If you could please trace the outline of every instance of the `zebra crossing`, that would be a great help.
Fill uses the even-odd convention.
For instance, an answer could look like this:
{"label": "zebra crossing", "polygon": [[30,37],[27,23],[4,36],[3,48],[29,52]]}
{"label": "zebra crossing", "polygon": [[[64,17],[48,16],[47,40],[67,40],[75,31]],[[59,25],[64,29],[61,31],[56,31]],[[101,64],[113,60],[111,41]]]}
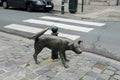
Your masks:
{"label": "zebra crossing", "polygon": [[[53,16],[41,16],[43,17],[38,17],[38,19],[27,19],[20,22],[31,24],[38,25],[44,25],[44,27],[48,26],[52,26],[53,25],[59,28],[67,30],[76,31],[80,32],[87,33],[94,30],[95,28],[94,27],[102,27],[107,24],[105,23],[97,22],[89,21],[85,21],[74,19],[67,18],[63,18],[58,16],[57,17]],[[41,27],[37,27],[24,25],[20,24],[9,24],[11,25],[4,26],[4,28],[9,29],[15,30],[23,32],[31,33],[35,34],[41,31],[42,29]],[[66,37],[71,39],[74,40],[80,37],[80,35],[68,34],[64,32],[64,33],[62,32],[61,34],[59,31],[59,36]],[[44,34],[51,34],[51,30],[49,30]],[[86,27],[87,26],[95,26],[93,27]]]}

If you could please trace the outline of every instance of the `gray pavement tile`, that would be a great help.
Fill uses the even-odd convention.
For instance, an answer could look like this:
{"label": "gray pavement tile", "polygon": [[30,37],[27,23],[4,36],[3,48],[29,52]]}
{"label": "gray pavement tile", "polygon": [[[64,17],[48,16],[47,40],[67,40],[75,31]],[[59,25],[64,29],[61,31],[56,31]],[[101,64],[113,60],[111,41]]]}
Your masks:
{"label": "gray pavement tile", "polygon": [[102,71],[102,70],[94,67],[93,69],[92,67],[92,71],[97,73],[101,73]]}
{"label": "gray pavement tile", "polygon": [[35,72],[39,75],[42,75],[48,72],[50,70],[38,70]]}
{"label": "gray pavement tile", "polygon": [[84,76],[82,80],[95,80],[95,78],[87,75],[88,76]]}
{"label": "gray pavement tile", "polygon": [[27,78],[32,80],[37,78],[39,76],[37,74],[33,73],[30,73],[26,74],[26,76]]}
{"label": "gray pavement tile", "polygon": [[105,74],[100,74],[100,76],[99,77],[105,80],[109,80],[110,76]]}
{"label": "gray pavement tile", "polygon": [[96,78],[99,74],[95,72],[91,71],[92,72],[88,72],[87,75],[91,77]]}
{"label": "gray pavement tile", "polygon": [[51,79],[49,80],[62,80],[62,79],[55,77]]}
{"label": "gray pavement tile", "polygon": [[115,73],[119,75],[120,75],[120,70]]}
{"label": "gray pavement tile", "polygon": [[116,71],[116,68],[112,67],[113,66],[108,66],[107,69],[111,70]]}
{"label": "gray pavement tile", "polygon": [[23,79],[19,79],[22,80],[29,80],[26,78],[21,78]]}
{"label": "gray pavement tile", "polygon": [[36,80],[51,80],[46,76],[41,76]]}
{"label": "gray pavement tile", "polygon": [[0,74],[0,80],[4,80],[4,76],[1,76]]}
{"label": "gray pavement tile", "polygon": [[115,72],[111,70],[106,69],[103,73],[107,75],[111,75],[109,76],[114,75]]}
{"label": "gray pavement tile", "polygon": [[96,80],[106,80],[100,77],[97,77]]}
{"label": "gray pavement tile", "polygon": [[109,79],[111,80],[118,80],[112,77],[112,78]]}
{"label": "gray pavement tile", "polygon": [[5,70],[1,69],[0,70],[0,74],[2,74],[6,72]]}
{"label": "gray pavement tile", "polygon": [[63,73],[59,73],[59,74],[55,76],[63,80],[74,80],[72,75],[69,74],[71,73],[65,72],[61,72]]}
{"label": "gray pavement tile", "polygon": [[52,78],[57,74],[55,72],[51,71],[47,72],[46,71],[45,75],[50,78]]}
{"label": "gray pavement tile", "polygon": [[120,75],[114,75],[114,77],[115,79],[120,80]]}

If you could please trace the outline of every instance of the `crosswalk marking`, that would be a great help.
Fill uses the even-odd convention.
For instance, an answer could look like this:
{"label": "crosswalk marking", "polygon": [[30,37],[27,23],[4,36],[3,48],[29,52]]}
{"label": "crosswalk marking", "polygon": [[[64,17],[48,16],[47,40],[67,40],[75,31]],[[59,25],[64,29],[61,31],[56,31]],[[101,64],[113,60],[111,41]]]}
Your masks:
{"label": "crosswalk marking", "polygon": [[48,20],[50,20],[63,21],[73,23],[81,24],[88,25],[96,26],[100,26],[100,27],[105,25],[105,23],[92,22],[88,21],[75,20],[71,19],[62,18],[49,16],[42,16],[44,17],[40,17],[40,18]]}
{"label": "crosswalk marking", "polygon": [[[39,32],[43,30],[42,29],[28,26],[16,24],[11,24],[3,27],[6,28],[16,30],[25,32],[34,33],[34,34]],[[70,39],[75,40],[81,36],[67,34],[61,33],[59,33],[59,36],[66,37]],[[51,34],[51,31],[49,30],[44,34]]]}
{"label": "crosswalk marking", "polygon": [[[80,32],[84,32],[87,33],[93,30],[95,29],[93,28],[87,27],[75,25],[76,24],[81,24],[87,26],[85,25],[96,27],[96,26],[101,27],[107,24],[105,23],[95,22],[87,21],[83,21],[74,19],[70,19],[57,17],[53,16],[55,17],[49,16],[42,16],[44,17],[39,17],[39,19],[31,19],[23,20],[22,22],[26,23],[37,24],[44,25],[45,27],[52,26],[56,26],[56,27],[68,30],[76,31]],[[22,32],[26,32],[35,34],[43,30],[40,28],[33,27],[19,24],[11,24],[3,27],[6,28],[19,31]],[[79,36],[81,35],[75,35],[63,33],[59,33],[59,36],[66,37],[70,39],[75,40],[81,37]],[[49,30],[44,34],[50,34],[52,33],[51,30]],[[68,24],[70,23],[74,23],[72,25]],[[65,23],[62,23],[63,22]]]}
{"label": "crosswalk marking", "polygon": [[91,28],[87,28],[78,26],[71,25],[60,23],[50,21],[46,21],[33,19],[29,19],[27,20],[23,20],[23,22],[25,22],[37,24],[47,25],[50,26],[51,25],[52,27],[52,25],[56,26],[60,28],[72,30],[77,31],[85,32],[89,32],[95,29]]}

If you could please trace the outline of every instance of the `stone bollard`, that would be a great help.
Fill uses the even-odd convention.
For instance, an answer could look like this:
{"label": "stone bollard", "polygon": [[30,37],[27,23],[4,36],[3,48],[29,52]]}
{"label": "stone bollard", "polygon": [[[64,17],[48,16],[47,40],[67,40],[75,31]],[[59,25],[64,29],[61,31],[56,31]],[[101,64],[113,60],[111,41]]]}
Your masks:
{"label": "stone bollard", "polygon": [[[51,28],[52,32],[51,35],[58,36],[58,32],[57,34],[58,30],[58,28],[54,26],[54,27]],[[52,53],[51,57],[54,61],[54,59],[58,59],[58,52],[53,50],[52,49]]]}

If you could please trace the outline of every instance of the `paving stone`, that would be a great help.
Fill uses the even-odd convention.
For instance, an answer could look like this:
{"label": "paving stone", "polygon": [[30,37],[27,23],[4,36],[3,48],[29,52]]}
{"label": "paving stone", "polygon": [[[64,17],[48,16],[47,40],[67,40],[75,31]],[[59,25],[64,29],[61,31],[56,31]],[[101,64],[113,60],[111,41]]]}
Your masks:
{"label": "paving stone", "polygon": [[0,75],[0,80],[4,80],[5,77]]}
{"label": "paving stone", "polygon": [[7,60],[6,56],[2,55],[0,57],[0,62],[3,62]]}
{"label": "paving stone", "polygon": [[11,47],[11,46],[6,44],[0,43],[1,49],[0,47],[0,51],[5,50]]}
{"label": "paving stone", "polygon": [[120,75],[120,71],[117,71],[116,74]]}
{"label": "paving stone", "polygon": [[0,72],[0,74],[2,74],[6,72],[6,71],[1,69]]}
{"label": "paving stone", "polygon": [[26,63],[22,60],[16,60],[16,64],[15,62],[16,65],[22,65]]}
{"label": "paving stone", "polygon": [[26,67],[23,71],[23,73],[28,74],[29,73],[33,73],[33,71],[31,69],[27,68]]}
{"label": "paving stone", "polygon": [[74,72],[76,76],[80,79],[88,72],[82,70],[78,70]]}
{"label": "paving stone", "polygon": [[85,70],[83,71],[87,72],[91,71],[91,67],[85,66],[81,67],[78,69]]}
{"label": "paving stone", "polygon": [[112,67],[113,66],[109,66],[106,68],[114,71],[116,71],[116,68]]}
{"label": "paving stone", "polygon": [[10,77],[7,77],[3,80],[21,80],[12,76],[8,76]]}
{"label": "paving stone", "polygon": [[45,54],[41,56],[43,60],[47,60],[50,56],[46,54]]}
{"label": "paving stone", "polygon": [[92,69],[93,72],[100,73],[102,72],[102,70],[94,67]]}
{"label": "paving stone", "polygon": [[82,78],[87,72],[85,71],[76,69],[70,68],[71,69],[67,70],[68,73],[72,73],[70,74],[75,76],[74,77],[73,76],[74,80],[78,80]]}
{"label": "paving stone", "polygon": [[44,74],[47,75],[45,76],[52,78],[56,75],[56,73],[51,71],[48,72]]}
{"label": "paving stone", "polygon": [[50,70],[39,70],[35,72],[39,75],[42,75]]}
{"label": "paving stone", "polygon": [[88,72],[87,75],[91,77],[96,78],[98,75],[98,73],[91,71],[92,72]]}
{"label": "paving stone", "polygon": [[51,80],[46,76],[42,76],[37,79],[38,80]]}
{"label": "paving stone", "polygon": [[120,65],[118,64],[113,63],[109,63],[109,65],[119,70],[120,70]]}
{"label": "paving stone", "polygon": [[34,73],[30,73],[32,74],[26,74],[26,77],[32,80],[38,77],[38,75]]}
{"label": "paving stone", "polygon": [[59,78],[57,78],[59,77],[55,77],[49,80],[63,80]]}
{"label": "paving stone", "polygon": [[10,75],[13,76],[18,79],[20,79],[26,76],[25,73],[24,73],[20,71],[21,72],[15,72],[15,74]]}
{"label": "paving stone", "polygon": [[120,80],[120,75],[114,75],[114,77],[115,79]]}
{"label": "paving stone", "polygon": [[84,76],[82,80],[94,80],[96,79],[92,77],[87,75],[88,76]]}
{"label": "paving stone", "polygon": [[107,75],[114,75],[115,72],[111,70],[106,69],[103,73]]}
{"label": "paving stone", "polygon": [[64,72],[61,73],[55,77],[58,77],[63,80],[75,80],[72,78],[74,77],[68,74],[70,73]]}
{"label": "paving stone", "polygon": [[107,80],[111,77],[110,76],[105,74],[101,74],[99,77],[104,78],[102,79]]}
{"label": "paving stone", "polygon": [[111,77],[110,80],[118,80],[113,77]]}
{"label": "paving stone", "polygon": [[19,79],[22,80],[29,80],[26,78],[21,78],[23,79]]}
{"label": "paving stone", "polygon": [[97,77],[96,80],[106,80],[100,77]]}

